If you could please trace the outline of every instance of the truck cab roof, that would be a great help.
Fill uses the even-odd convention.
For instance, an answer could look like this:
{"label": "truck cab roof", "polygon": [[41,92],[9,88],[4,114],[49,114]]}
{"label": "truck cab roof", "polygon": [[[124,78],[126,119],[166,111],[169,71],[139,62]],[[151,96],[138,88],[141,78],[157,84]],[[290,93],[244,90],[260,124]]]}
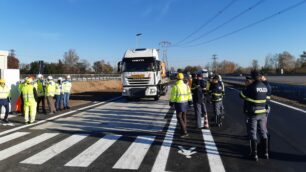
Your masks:
{"label": "truck cab roof", "polygon": [[157,59],[155,60],[159,60],[159,50],[154,48],[140,48],[138,49],[128,49],[125,53],[123,57],[124,58],[138,58],[149,57],[153,57]]}

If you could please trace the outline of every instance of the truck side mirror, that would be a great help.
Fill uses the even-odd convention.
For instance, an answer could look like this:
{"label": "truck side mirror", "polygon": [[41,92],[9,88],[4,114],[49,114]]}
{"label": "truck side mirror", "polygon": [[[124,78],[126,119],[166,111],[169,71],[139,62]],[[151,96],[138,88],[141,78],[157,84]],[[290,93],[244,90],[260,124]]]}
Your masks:
{"label": "truck side mirror", "polygon": [[159,61],[156,62],[156,67],[157,71],[160,71],[161,69],[161,62]]}
{"label": "truck side mirror", "polygon": [[117,70],[119,74],[121,71],[121,61],[117,63]]}

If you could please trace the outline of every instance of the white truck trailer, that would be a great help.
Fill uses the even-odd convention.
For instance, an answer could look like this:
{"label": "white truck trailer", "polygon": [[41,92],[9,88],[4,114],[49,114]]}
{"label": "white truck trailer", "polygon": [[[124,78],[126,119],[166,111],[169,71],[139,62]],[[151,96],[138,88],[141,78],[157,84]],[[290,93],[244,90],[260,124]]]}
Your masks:
{"label": "white truck trailer", "polygon": [[166,65],[159,58],[159,53],[158,49],[150,48],[143,48],[141,49],[128,49],[123,56],[122,61],[118,63],[118,69],[122,74],[122,84],[123,88],[122,92],[122,96],[126,97],[128,99],[137,98],[151,97],[158,101],[160,96],[166,94],[168,86],[167,87],[168,81],[166,77]]}

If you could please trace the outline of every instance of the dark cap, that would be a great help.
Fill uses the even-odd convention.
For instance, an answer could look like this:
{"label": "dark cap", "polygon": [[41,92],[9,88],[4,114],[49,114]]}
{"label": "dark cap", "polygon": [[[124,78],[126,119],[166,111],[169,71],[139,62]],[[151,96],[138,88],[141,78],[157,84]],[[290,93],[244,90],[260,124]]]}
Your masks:
{"label": "dark cap", "polygon": [[216,79],[219,80],[219,76],[217,75],[216,75],[212,77],[214,78],[212,79]]}
{"label": "dark cap", "polygon": [[258,77],[262,75],[257,71],[252,71],[251,74],[252,79],[256,79]]}
{"label": "dark cap", "polygon": [[197,76],[195,73],[192,73],[191,75],[193,78]]}
{"label": "dark cap", "polygon": [[198,72],[197,77],[203,77],[203,75],[199,73]]}

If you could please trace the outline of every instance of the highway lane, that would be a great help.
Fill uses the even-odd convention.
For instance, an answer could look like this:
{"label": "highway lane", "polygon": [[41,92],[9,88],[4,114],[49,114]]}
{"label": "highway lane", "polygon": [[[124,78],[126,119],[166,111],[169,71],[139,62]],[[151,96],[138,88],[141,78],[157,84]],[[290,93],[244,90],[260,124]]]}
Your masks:
{"label": "highway lane", "polygon": [[227,88],[224,103],[226,113],[226,117],[224,125],[222,128],[212,128],[212,132],[219,150],[226,170],[229,171],[303,171],[306,167],[306,141],[305,136],[306,124],[306,114],[302,112],[285,107],[271,102],[271,115],[269,116],[268,125],[269,131],[271,135],[271,156],[270,160],[266,160],[260,159],[257,163],[247,159],[247,157],[249,150],[246,134],[245,118],[242,109],[242,101],[239,96],[239,91],[235,89],[231,89]]}
{"label": "highway lane", "polygon": [[[269,120],[269,126],[271,137],[271,159],[254,162],[248,159],[247,155],[249,150],[245,127],[245,117],[241,110],[242,102],[238,95],[238,91],[232,88],[226,88],[226,96],[224,102],[226,113],[225,125],[220,128],[214,127],[210,119],[212,138],[209,130],[200,130],[195,127],[195,119],[192,109],[188,111],[188,131],[190,135],[186,140],[179,137],[179,127],[173,110],[169,109],[168,102],[168,97],[161,97],[160,101],[156,102],[148,99],[132,101],[121,99],[98,105],[94,105],[89,109],[84,109],[53,120],[47,121],[4,134],[0,133],[0,171],[105,171],[303,171],[306,167],[306,141],[304,137],[306,114],[277,104],[272,104],[272,113]],[[212,119],[212,109],[208,104],[209,116]]]}

